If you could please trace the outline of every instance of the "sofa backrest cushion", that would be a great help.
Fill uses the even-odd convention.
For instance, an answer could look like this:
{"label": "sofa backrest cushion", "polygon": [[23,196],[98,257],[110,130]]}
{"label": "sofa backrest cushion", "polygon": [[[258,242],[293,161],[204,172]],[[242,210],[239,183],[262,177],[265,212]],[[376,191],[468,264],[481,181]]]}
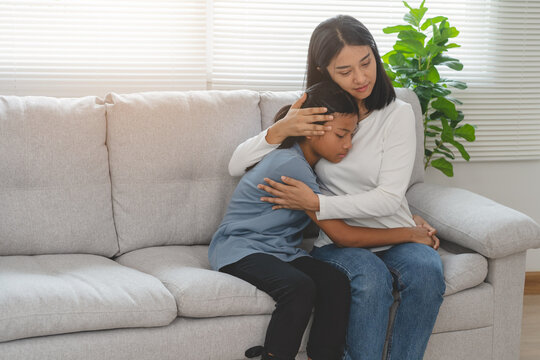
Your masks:
{"label": "sofa backrest cushion", "polygon": [[113,206],[121,253],[150,246],[208,244],[222,219],[233,191],[239,179],[228,175],[228,162],[236,146],[249,137],[258,133],[261,129],[258,92],[242,90],[235,91],[152,92],[126,95],[109,94],[106,98]]}
{"label": "sofa backrest cushion", "polygon": [[[420,104],[416,95],[412,90],[401,88],[396,88],[396,96],[400,99],[411,104],[415,116],[417,145],[416,150],[416,156],[412,174],[409,185],[409,187],[418,182],[423,182],[424,178],[423,160],[424,156],[424,151],[423,142],[424,136],[422,116]],[[302,91],[288,91],[284,92],[261,92],[261,102],[260,104],[263,130],[272,125],[274,116],[279,109],[283,106],[294,102],[302,95]]]}
{"label": "sofa backrest cushion", "polygon": [[119,250],[112,216],[111,195],[107,149],[105,144],[106,136],[105,106],[101,98],[87,97],[75,99],[61,99],[46,97],[30,97],[0,96],[0,255],[32,255],[58,253],[85,253],[108,256],[112,256]]}

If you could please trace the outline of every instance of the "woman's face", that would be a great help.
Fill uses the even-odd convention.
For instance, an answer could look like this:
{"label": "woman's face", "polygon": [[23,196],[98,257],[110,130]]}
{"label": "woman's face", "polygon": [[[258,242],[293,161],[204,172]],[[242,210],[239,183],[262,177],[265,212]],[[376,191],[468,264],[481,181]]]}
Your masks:
{"label": "woman's face", "polygon": [[338,163],[346,156],[352,145],[352,137],[358,122],[358,116],[355,114],[347,114],[333,113],[334,119],[325,124],[333,126],[331,131],[326,131],[324,135],[312,137],[308,138],[311,143],[311,146],[314,152],[320,157],[334,163]]}
{"label": "woman's face", "polygon": [[376,82],[377,69],[374,55],[369,45],[355,46],[346,45],[330,62],[326,69],[333,81],[337,83],[340,87],[352,95],[360,103],[370,95]]}

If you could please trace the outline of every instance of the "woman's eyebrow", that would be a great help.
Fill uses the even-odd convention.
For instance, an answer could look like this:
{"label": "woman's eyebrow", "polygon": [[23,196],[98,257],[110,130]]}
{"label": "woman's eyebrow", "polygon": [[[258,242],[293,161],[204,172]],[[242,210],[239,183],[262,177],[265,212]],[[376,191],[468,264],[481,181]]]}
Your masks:
{"label": "woman's eyebrow", "polygon": [[[339,69],[344,69],[350,67],[350,65],[346,65],[342,66],[337,66],[336,69],[341,70]],[[370,53],[369,53],[358,62],[362,62],[367,59],[370,55]]]}

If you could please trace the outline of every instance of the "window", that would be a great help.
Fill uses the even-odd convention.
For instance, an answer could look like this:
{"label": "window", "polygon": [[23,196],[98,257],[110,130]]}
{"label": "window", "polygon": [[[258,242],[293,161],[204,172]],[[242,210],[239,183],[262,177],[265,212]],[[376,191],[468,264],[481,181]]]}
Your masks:
{"label": "window", "polygon": [[[73,0],[0,0],[0,94],[63,96],[104,95],[108,92],[130,92],[164,90],[234,89],[243,88],[258,90],[299,90],[303,85],[307,47],[311,32],[318,23],[336,14],[350,14],[365,23],[376,39],[381,55],[391,49],[396,36],[382,34],[382,28],[401,23],[405,8],[400,0],[305,1],[281,0],[192,0],[77,1]],[[540,21],[540,1],[468,0],[427,0],[428,16],[444,15],[462,32],[456,41],[463,46],[449,52],[464,63],[463,72],[443,71],[441,75],[467,82],[469,88],[454,95],[464,103],[465,121],[477,126],[477,141],[467,144],[472,161],[487,160],[540,159]],[[416,6],[420,1],[410,0]]]}

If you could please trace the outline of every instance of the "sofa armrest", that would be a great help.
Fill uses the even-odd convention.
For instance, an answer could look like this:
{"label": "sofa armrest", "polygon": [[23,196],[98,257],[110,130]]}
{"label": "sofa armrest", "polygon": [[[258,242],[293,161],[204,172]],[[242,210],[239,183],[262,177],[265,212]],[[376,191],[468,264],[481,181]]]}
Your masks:
{"label": "sofa armrest", "polygon": [[406,195],[412,213],[420,215],[436,229],[440,238],[473,250],[489,258],[499,258],[524,251],[528,249],[540,247],[540,226],[533,220],[524,214],[495,202],[489,199],[466,190],[425,183],[418,183],[410,187]]}

